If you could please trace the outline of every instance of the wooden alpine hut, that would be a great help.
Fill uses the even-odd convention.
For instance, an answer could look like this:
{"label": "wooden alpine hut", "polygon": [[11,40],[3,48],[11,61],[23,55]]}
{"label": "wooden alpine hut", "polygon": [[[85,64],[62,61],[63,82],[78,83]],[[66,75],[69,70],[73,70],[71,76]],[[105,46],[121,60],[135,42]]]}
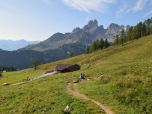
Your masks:
{"label": "wooden alpine hut", "polygon": [[77,64],[73,65],[69,64],[58,64],[55,70],[62,73],[68,72],[72,72],[78,70],[80,70],[80,66]]}

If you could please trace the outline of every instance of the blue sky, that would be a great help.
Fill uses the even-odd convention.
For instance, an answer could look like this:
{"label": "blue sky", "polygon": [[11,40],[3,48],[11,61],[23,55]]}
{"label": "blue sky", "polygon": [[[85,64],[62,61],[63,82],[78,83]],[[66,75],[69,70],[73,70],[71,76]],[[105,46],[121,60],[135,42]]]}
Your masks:
{"label": "blue sky", "polygon": [[97,19],[99,25],[103,25],[106,29],[111,23],[115,23],[121,25],[129,25],[133,26],[140,22],[152,17],[152,0],[0,0],[0,39],[10,39],[15,40],[24,39],[30,41],[37,41],[35,40],[41,41],[45,40],[49,37],[58,32],[64,33],[68,32],[72,32],[73,28],[79,27],[81,28],[88,23],[89,20]]}

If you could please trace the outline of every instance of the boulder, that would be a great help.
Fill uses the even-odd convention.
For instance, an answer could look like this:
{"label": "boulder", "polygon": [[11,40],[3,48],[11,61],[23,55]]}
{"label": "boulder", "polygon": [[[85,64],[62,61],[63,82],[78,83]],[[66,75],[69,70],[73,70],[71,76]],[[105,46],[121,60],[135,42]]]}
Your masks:
{"label": "boulder", "polygon": [[10,83],[4,83],[0,86],[6,86],[10,85]]}

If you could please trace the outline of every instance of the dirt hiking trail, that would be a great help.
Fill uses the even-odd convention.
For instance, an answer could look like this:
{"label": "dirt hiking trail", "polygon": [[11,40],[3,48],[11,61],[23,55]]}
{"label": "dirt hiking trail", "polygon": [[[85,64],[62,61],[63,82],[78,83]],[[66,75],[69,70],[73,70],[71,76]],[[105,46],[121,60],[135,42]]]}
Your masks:
{"label": "dirt hiking trail", "polygon": [[[31,81],[44,77],[49,76],[54,74],[56,72],[52,72],[50,73],[42,74],[42,75],[35,77],[34,78],[30,80]],[[26,82],[22,82],[11,84],[12,85],[17,85],[22,84],[28,82],[28,81],[24,81]]]}
{"label": "dirt hiking trail", "polygon": [[75,96],[77,96],[87,100],[90,100],[99,106],[108,114],[115,114],[113,112],[109,110],[109,109],[99,102],[89,98],[84,95],[77,92],[77,90],[76,86],[77,86],[75,82],[74,85],[74,89],[75,87],[76,91],[71,90],[69,87],[71,84],[72,83],[68,83],[67,88],[70,92],[71,93]]}

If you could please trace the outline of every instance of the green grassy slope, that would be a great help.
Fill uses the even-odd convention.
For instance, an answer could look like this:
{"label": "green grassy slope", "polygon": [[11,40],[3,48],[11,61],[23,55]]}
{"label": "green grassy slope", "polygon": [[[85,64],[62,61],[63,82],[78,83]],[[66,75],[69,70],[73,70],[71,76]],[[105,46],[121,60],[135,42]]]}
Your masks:
{"label": "green grassy slope", "polygon": [[[68,73],[64,75],[60,74],[48,77],[44,79],[37,80],[24,84],[15,86],[3,87],[0,88],[1,91],[0,96],[0,110],[3,110],[3,112],[20,112],[24,110],[24,112],[30,113],[32,112],[39,113],[38,110],[42,113],[42,112],[55,113],[58,109],[60,114],[64,109],[67,104],[70,104],[72,107],[71,113],[82,113],[86,112],[91,113],[98,113],[103,112],[98,106],[92,105],[91,101],[84,101],[79,99],[75,97],[70,96],[66,88],[68,82],[72,82],[78,79],[80,73],[84,73],[87,78],[90,78],[90,81],[85,81],[78,84],[78,91],[88,97],[98,101],[104,104],[110,108],[113,112],[117,114],[128,113],[151,113],[152,111],[152,63],[152,35],[136,40],[125,43],[125,46],[112,46],[108,48],[103,50],[99,50],[93,53],[85,55],[82,55],[59,61],[39,66],[39,72],[43,71],[49,68],[55,68],[58,63],[71,64],[77,64],[81,65],[81,70],[76,72]],[[7,74],[8,78],[18,76],[19,74],[14,75],[13,74]],[[28,69],[22,72],[33,71],[33,69]],[[101,74],[105,75],[101,78],[97,79]],[[41,102],[44,107],[39,109]],[[17,107],[21,104],[20,111]],[[4,82],[2,77],[0,83]],[[19,90],[18,89],[19,86],[23,89]],[[19,100],[24,101],[22,104]],[[53,104],[51,104],[52,100],[53,98]],[[67,96],[66,98],[63,96]]]}
{"label": "green grassy slope", "polygon": [[[0,88],[1,89],[0,96],[0,113],[17,113],[21,114],[30,113],[35,113],[42,114],[40,113],[57,114],[62,114],[64,109],[67,105],[70,105],[71,109],[71,113],[86,113],[84,112],[93,113],[104,113],[104,111],[90,101],[87,101],[76,98],[70,95],[66,89],[67,83],[67,77],[61,74],[59,75],[55,75],[50,77],[42,78],[38,80],[24,84],[13,86],[4,87]],[[21,87],[20,88],[20,89],[17,88]]]}

